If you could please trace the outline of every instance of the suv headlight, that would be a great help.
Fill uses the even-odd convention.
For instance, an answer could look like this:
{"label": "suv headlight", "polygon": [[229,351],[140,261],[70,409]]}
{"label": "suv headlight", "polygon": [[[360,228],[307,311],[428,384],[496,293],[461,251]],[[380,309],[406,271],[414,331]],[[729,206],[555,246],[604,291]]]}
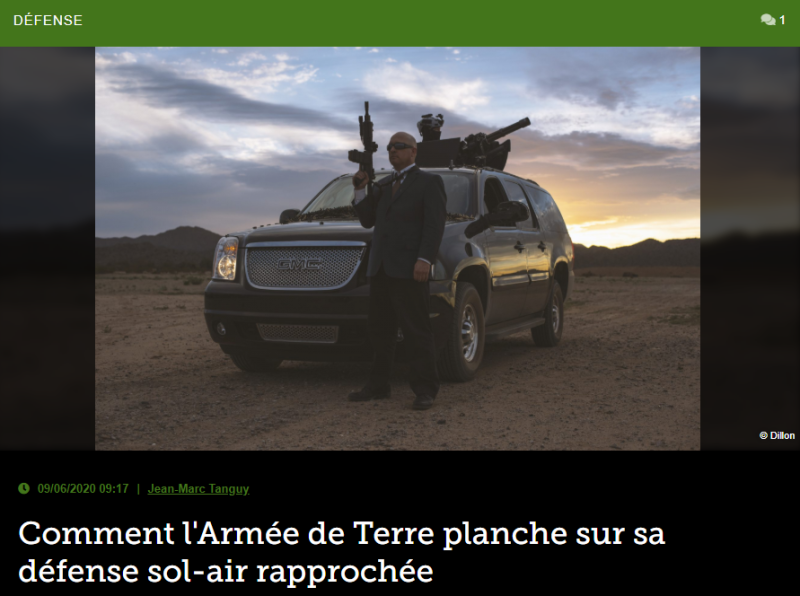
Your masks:
{"label": "suv headlight", "polygon": [[234,237],[222,237],[218,243],[215,254],[213,273],[213,279],[234,280],[236,269],[236,263],[238,247],[238,238]]}

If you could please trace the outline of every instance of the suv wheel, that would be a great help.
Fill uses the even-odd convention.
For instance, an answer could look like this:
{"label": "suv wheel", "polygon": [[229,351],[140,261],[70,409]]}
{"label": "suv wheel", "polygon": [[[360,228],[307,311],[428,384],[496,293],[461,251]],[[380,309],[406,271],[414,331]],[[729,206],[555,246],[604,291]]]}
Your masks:
{"label": "suv wheel", "polygon": [[564,319],[563,300],[563,295],[559,284],[556,281],[549,300],[545,309],[545,323],[531,329],[531,334],[535,345],[542,347],[554,347],[559,343],[563,330]]}
{"label": "suv wheel", "polygon": [[246,372],[259,372],[261,373],[273,371],[279,367],[282,361],[275,359],[267,359],[262,357],[250,355],[230,354],[230,358],[239,369]]}
{"label": "suv wheel", "polygon": [[461,282],[457,284],[455,306],[451,326],[446,343],[442,349],[438,361],[438,370],[441,378],[445,380],[463,382],[473,379],[482,359],[485,339],[483,306],[479,294],[472,284]]}

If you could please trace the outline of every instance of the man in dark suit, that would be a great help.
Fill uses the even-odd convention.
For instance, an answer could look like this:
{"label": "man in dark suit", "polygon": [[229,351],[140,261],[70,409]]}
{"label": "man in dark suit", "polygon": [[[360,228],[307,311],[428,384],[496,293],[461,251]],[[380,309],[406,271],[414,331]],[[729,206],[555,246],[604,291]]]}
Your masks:
{"label": "man in dark suit", "polygon": [[390,380],[399,325],[415,359],[409,363],[411,388],[416,396],[412,408],[424,410],[431,407],[439,388],[433,332],[429,315],[429,280],[431,265],[435,260],[443,235],[446,217],[446,196],[443,182],[440,176],[421,171],[414,163],[417,151],[415,138],[406,133],[395,133],[388,146],[389,160],[394,169],[391,180],[378,192],[373,184],[373,194],[366,194],[367,174],[360,171],[352,178],[356,191],[353,203],[363,227],[374,229],[367,274],[370,279],[369,335],[374,351],[374,359],[369,381],[363,389],[347,396],[352,402],[390,397]]}

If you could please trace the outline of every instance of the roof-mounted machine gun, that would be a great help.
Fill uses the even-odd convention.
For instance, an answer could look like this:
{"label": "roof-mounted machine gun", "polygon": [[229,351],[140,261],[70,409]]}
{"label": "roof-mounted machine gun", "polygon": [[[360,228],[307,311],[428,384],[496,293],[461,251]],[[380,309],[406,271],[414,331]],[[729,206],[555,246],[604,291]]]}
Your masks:
{"label": "roof-mounted machine gun", "polygon": [[465,165],[479,167],[489,167],[502,171],[505,167],[510,147],[510,139],[499,144],[498,139],[506,136],[531,124],[530,119],[526,117],[518,122],[489,134],[481,133],[471,134],[462,141],[454,165],[460,167]]}

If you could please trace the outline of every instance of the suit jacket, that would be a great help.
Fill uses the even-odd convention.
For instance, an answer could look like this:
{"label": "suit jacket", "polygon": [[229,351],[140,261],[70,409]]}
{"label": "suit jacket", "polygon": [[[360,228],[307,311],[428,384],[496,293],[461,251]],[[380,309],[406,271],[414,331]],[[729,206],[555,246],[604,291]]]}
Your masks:
{"label": "suit jacket", "polygon": [[387,275],[391,277],[413,279],[413,272],[416,261],[421,257],[434,264],[442,240],[446,218],[446,195],[442,177],[413,167],[408,174],[393,198],[391,185],[384,186],[381,193],[376,193],[373,186],[373,194],[369,194],[355,206],[362,227],[374,229],[368,265],[367,276],[376,276],[382,262]]}

